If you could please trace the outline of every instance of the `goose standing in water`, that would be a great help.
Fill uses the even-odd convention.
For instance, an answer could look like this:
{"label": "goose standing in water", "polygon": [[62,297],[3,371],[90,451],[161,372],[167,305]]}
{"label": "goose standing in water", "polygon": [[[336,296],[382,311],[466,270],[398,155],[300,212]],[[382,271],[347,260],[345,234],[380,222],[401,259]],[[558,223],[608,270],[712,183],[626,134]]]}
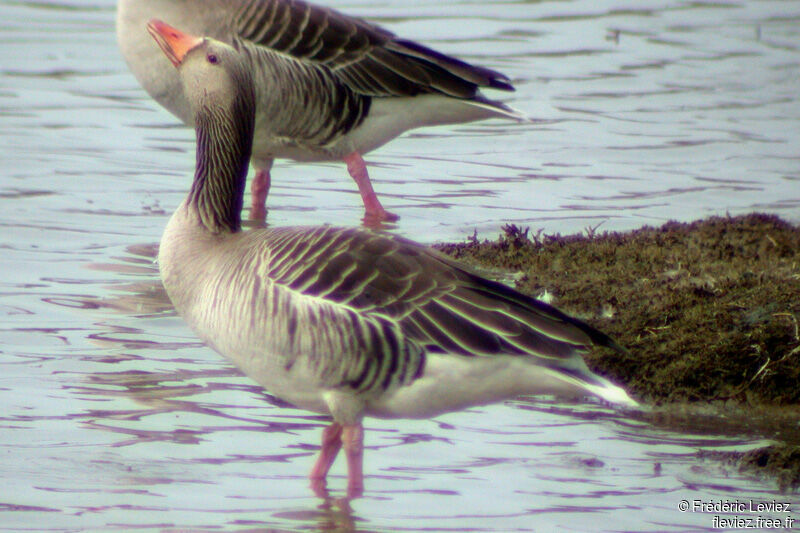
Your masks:
{"label": "goose standing in water", "polygon": [[155,19],[147,27],[178,71],[193,115],[197,140],[197,166],[190,192],[169,221],[161,241],[158,261],[164,286],[175,307],[197,335],[271,393],[299,407],[331,416],[334,422],[323,431],[322,450],[309,476],[319,488],[342,446],[348,462],[348,496],[355,497],[362,493],[363,417],[431,417],[441,413],[529,394],[595,395],[614,403],[635,405],[625,391],[589,371],[580,355],[591,345],[618,346],[606,335],[550,306],[474,274],[444,256],[405,239],[360,228],[293,227],[241,230],[241,208],[255,122],[255,89],[245,52],[213,39],[190,36]]}
{"label": "goose standing in water", "polygon": [[362,155],[379,147],[408,130],[416,127],[467,122],[494,117],[526,120],[519,112],[481,95],[480,88],[514,90],[506,76],[486,68],[473,66],[397,36],[368,22],[298,0],[118,0],[117,35],[123,57],[142,86],[161,105],[191,126],[194,116],[176,73],[144,32],[147,21],[154,16],[191,33],[211,37],[234,46],[243,54],[255,82],[256,122],[252,161],[257,173],[251,186],[253,219],[263,218],[270,181],[270,169],[275,158],[287,158],[299,161],[344,160],[364,202],[367,223],[397,219],[383,208],[373,189]]}

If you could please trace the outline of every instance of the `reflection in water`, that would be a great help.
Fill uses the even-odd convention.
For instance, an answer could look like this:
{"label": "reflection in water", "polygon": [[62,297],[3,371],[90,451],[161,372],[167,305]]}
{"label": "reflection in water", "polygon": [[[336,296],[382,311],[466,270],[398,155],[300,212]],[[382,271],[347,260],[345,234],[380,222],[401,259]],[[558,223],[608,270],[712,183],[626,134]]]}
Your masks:
{"label": "reflection in water", "polygon": [[[63,411],[46,401],[45,415],[0,417],[2,428],[25,423],[31,428],[67,424],[84,437],[59,443],[44,455],[60,461],[47,482],[32,487],[32,495],[8,498],[6,505],[50,508],[57,516],[72,515],[75,523],[101,525],[124,524],[126,528],[155,527],[167,531],[202,530],[211,523],[258,530],[283,531],[309,528],[326,531],[361,531],[409,529],[461,529],[472,523],[478,531],[526,529],[526,524],[557,526],[575,522],[575,513],[625,517],[631,509],[651,507],[654,495],[677,500],[694,491],[726,491],[732,494],[770,495],[772,488],[753,489],[753,482],[692,459],[696,449],[745,449],[760,444],[746,438],[660,429],[651,414],[624,413],[601,406],[526,399],[450,415],[431,421],[369,421],[367,495],[350,503],[340,493],[345,478],[344,465],[335,466],[330,486],[312,492],[305,475],[318,449],[316,440],[325,418],[291,408],[249,381],[200,344],[173,314],[158,281],[151,247],[129,247],[124,254],[90,267],[113,277],[92,295],[51,298],[50,303],[98,319],[89,330],[58,333],[70,347],[83,337],[86,348],[74,352],[71,367],[61,370],[50,394],[68,407]],[[93,503],[53,507],[35,504],[51,501],[53,493],[70,502],[74,496]],[[577,530],[591,529],[592,519],[577,519]],[[670,517],[671,505],[663,505],[655,516]],[[67,479],[81,468],[78,485]],[[152,522],[141,516],[160,517]]]}

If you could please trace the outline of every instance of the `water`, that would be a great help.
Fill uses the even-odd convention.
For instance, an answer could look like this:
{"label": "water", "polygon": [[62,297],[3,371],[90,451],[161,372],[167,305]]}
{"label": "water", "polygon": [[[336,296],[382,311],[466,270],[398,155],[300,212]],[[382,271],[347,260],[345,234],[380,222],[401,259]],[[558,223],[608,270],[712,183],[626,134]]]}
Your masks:
{"label": "water", "polygon": [[[306,480],[324,420],[285,406],[256,387],[199,344],[165,300],[151,256],[170,213],[184,195],[194,163],[192,134],[149,100],[126,69],[115,46],[112,0],[0,1],[0,251],[0,530],[297,530],[650,531],[712,530],[714,513],[680,512],[679,501],[776,500],[793,503],[792,517],[800,515],[798,495],[779,495],[770,481],[759,481],[692,457],[698,449],[747,449],[766,444],[743,435],[688,434],[657,428],[599,406],[521,401],[450,414],[430,421],[367,421],[366,497],[347,506],[338,501],[345,483],[343,464],[335,464],[327,502],[312,495]],[[799,222],[800,3],[781,1],[709,3],[576,1],[538,2],[329,1],[330,5],[380,21],[398,33],[508,73],[519,89],[507,101],[539,120],[531,126],[498,121],[412,132],[368,156],[375,186],[387,209],[402,215],[396,232],[426,242],[460,239],[475,232],[491,239],[505,222],[566,234],[592,226],[615,229],[759,209]],[[342,164],[275,165],[268,220],[275,224],[358,224],[362,204]]]}

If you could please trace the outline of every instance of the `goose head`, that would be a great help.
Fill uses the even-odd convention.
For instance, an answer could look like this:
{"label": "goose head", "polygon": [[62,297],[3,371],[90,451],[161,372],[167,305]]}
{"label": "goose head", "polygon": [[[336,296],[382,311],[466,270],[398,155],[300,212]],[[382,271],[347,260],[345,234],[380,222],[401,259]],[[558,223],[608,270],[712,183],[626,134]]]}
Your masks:
{"label": "goose head", "polygon": [[193,114],[197,141],[197,161],[194,181],[187,201],[189,206],[196,211],[203,225],[211,232],[240,231],[240,215],[247,171],[252,150],[255,116],[255,88],[245,57],[232,46],[210,38],[189,35],[154,18],[147,25],[148,30],[178,71],[184,92]]}
{"label": "goose head", "polygon": [[195,116],[204,110],[212,109],[235,110],[253,115],[255,109],[255,101],[253,81],[240,52],[232,46],[208,37],[198,37],[183,32],[157,19],[151,19],[146,27],[164,53],[178,70],[185,95]]}

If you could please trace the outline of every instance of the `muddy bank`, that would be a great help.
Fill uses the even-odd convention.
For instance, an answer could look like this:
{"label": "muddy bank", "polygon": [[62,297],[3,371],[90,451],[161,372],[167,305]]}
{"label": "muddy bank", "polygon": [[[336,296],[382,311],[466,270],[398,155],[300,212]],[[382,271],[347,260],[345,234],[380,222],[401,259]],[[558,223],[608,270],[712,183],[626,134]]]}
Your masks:
{"label": "muddy bank", "polygon": [[647,227],[627,233],[603,232],[589,229],[582,235],[559,236],[508,225],[498,240],[438,245],[437,249],[481,268],[500,269],[516,273],[516,287],[525,293],[552,298],[551,303],[607,332],[630,351],[626,354],[600,349],[586,357],[590,367],[624,385],[641,401],[653,405],[652,422],[682,428],[706,425],[726,431],[741,431],[777,439],[778,445],[745,454],[724,456],[744,468],[770,472],[784,489],[800,487],[800,261],[800,229],[772,215],[754,214],[737,217],[716,217],[688,224],[671,222],[657,228]]}

